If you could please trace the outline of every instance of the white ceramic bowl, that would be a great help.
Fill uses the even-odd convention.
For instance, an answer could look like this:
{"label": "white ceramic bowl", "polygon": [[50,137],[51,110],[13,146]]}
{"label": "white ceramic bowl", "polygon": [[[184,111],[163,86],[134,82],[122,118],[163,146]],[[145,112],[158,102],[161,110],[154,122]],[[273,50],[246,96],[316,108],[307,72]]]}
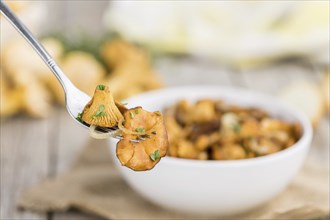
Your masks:
{"label": "white ceramic bowl", "polygon": [[130,107],[141,106],[145,109],[151,111],[161,110],[181,99],[193,101],[203,98],[223,99],[231,103],[243,106],[254,106],[265,110],[273,116],[290,121],[295,121],[301,124],[303,129],[303,134],[300,140],[288,149],[269,155],[256,158],[232,161],[204,161],[164,157],[151,171],[135,172],[121,165],[115,155],[115,140],[111,139],[110,150],[115,162],[116,166],[128,184],[145,198],[154,203],[166,208],[191,214],[214,215],[224,216],[237,214],[255,207],[269,200],[282,191],[299,170],[308,151],[312,136],[311,126],[306,117],[290,109],[272,97],[240,89],[214,86],[189,86],[168,88],[139,95],[127,100]]}

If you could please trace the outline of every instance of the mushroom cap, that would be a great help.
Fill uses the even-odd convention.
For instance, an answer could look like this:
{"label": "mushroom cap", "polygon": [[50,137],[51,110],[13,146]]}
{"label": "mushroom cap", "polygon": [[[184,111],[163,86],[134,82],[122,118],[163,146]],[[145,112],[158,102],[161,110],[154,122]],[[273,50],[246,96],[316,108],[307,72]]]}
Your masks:
{"label": "mushroom cap", "polygon": [[[146,138],[146,139],[137,143],[129,140],[134,139],[138,136],[136,135],[123,133],[124,139],[118,142],[116,151],[118,159],[120,160],[121,164],[128,167],[133,170],[138,171],[142,171],[151,169],[160,161],[161,157],[165,157],[169,144],[167,136],[167,132],[164,125],[163,116],[158,112],[150,112],[143,110],[140,106],[132,109],[127,110],[124,115],[125,121],[124,128],[134,131],[138,131],[140,129],[144,129],[146,133],[150,134],[150,138]],[[154,156],[157,154],[156,158]]]}
{"label": "mushroom cap", "polygon": [[118,108],[110,91],[109,87],[103,85],[102,89],[98,86],[95,90],[93,98],[91,100],[85,107],[82,114],[82,120],[88,124],[103,127],[113,127],[118,125],[119,120],[123,120],[123,116],[121,112]]}

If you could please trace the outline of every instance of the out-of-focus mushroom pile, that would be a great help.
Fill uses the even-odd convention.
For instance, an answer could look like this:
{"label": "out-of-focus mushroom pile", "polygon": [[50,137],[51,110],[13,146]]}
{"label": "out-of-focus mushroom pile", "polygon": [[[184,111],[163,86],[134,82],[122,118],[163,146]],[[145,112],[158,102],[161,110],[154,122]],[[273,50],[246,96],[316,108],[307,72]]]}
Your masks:
{"label": "out-of-focus mushroom pile", "polygon": [[[148,55],[144,50],[119,39],[105,40],[94,54],[78,48],[74,50],[67,50],[65,43],[57,38],[44,38],[41,42],[57,62],[67,76],[77,87],[91,96],[96,84],[102,84],[109,85],[115,98],[118,100],[128,97],[137,93],[161,87],[162,83],[152,68]],[[1,52],[2,63],[0,67],[1,77],[1,100],[0,117],[5,118],[21,113],[36,117],[47,117],[50,113],[54,103],[64,104],[64,93],[58,81],[48,68],[28,44],[22,39],[18,39],[2,45]],[[96,52],[98,56],[94,56]]]}

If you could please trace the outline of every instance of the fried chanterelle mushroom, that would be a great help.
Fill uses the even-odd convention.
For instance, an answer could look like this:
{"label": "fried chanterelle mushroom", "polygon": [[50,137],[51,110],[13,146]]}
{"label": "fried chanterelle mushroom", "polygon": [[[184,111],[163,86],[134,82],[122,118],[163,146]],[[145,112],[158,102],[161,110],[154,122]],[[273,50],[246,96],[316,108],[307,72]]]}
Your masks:
{"label": "fried chanterelle mushroom", "polygon": [[[109,87],[102,85],[98,85],[96,89],[93,97],[89,103],[85,107],[82,113],[81,120],[88,124],[103,127],[113,127],[117,126],[119,121],[123,120],[123,116],[121,112],[118,108],[116,104],[110,91]],[[122,106],[119,107],[122,108]]]}
{"label": "fried chanterelle mushroom", "polygon": [[[140,107],[138,107],[127,110],[124,114],[125,121],[123,125],[119,125],[124,127],[123,132],[123,139],[118,142],[117,147],[117,156],[122,165],[126,166],[136,171],[140,171],[152,169],[160,160],[161,158],[165,156],[169,143],[168,144],[167,132],[164,124],[163,117],[160,112],[149,112],[144,110]],[[129,141],[136,139],[137,136],[144,137],[149,137],[142,141],[136,142]]]}
{"label": "fried chanterelle mushroom", "polygon": [[[115,101],[110,91],[109,87],[102,85],[98,85],[92,99],[86,106],[81,115],[78,115],[78,119],[90,125],[92,137],[101,139],[109,137],[114,137],[121,135],[121,139],[117,145],[117,156],[121,163],[123,165],[136,171],[142,171],[151,169],[160,161],[161,157],[165,156],[169,145],[167,133],[161,112],[149,112],[144,110],[140,107],[136,107],[128,110],[124,105],[119,102]],[[117,125],[119,129],[114,132],[104,133],[97,133],[95,130],[96,127],[116,127]]]}

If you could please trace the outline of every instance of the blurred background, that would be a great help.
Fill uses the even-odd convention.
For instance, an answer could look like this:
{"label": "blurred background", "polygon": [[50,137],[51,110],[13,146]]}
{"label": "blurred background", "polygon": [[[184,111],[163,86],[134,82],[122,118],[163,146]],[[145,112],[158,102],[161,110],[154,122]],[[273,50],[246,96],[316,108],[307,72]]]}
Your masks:
{"label": "blurred background", "polygon": [[[316,132],[317,145],[321,145],[319,152],[328,152],[329,138],[329,100],[330,8],[329,1],[104,1],[100,0],[86,1],[36,1],[5,0],[14,12],[41,41],[63,70],[78,88],[92,96],[96,84],[102,83],[110,85],[116,98],[121,100],[142,92],[168,86],[199,84],[242,87],[274,95],[306,114],[312,122]],[[20,156],[12,156],[19,151],[25,152],[26,159],[20,162],[35,168],[30,177],[26,177],[16,192],[34,183],[42,177],[51,175],[65,169],[78,150],[88,137],[72,138],[81,133],[79,126],[74,124],[64,110],[64,98],[62,90],[56,79],[37,55],[1,14],[1,104],[0,108],[2,164],[6,165],[5,175],[15,171],[14,160],[19,160]],[[316,160],[329,166],[329,153],[322,153]],[[14,208],[9,205],[18,196],[14,196],[3,204],[9,214]]]}
{"label": "blurred background", "polygon": [[[285,83],[286,72],[280,69],[285,64],[301,64],[311,72],[312,78],[318,78],[318,82],[327,81],[327,76],[314,76],[321,72],[325,73],[329,67],[329,1],[249,1],[245,2],[211,1],[190,1],[184,2],[164,1],[15,1],[6,0],[10,6],[35,34],[39,37],[69,77],[78,87],[91,95],[96,84],[104,81],[112,87],[118,99],[126,98],[134,94],[163,86],[182,84],[227,84],[220,76],[221,72],[232,73],[229,77],[241,80],[237,72],[255,72],[276,67],[272,77],[282,78]],[[21,113],[36,117],[45,117],[50,113],[51,103],[63,103],[63,95],[56,80],[38,57],[7,21],[1,16],[1,117],[10,117]],[[200,67],[205,69],[204,65],[213,71],[195,71]],[[247,74],[245,80],[255,80],[252,75]],[[179,68],[192,68],[184,71]],[[123,59],[130,60],[124,63]]]}
{"label": "blurred background", "polygon": [[[170,86],[180,84],[227,84],[223,78],[226,74],[232,80],[255,81],[253,74],[245,74],[245,80],[236,73],[260,72],[273,69],[273,76],[286,83],[286,71],[293,72],[293,69],[283,70],[283,64],[294,64],[289,67],[297,68],[302,65],[319,84],[328,79],[325,73],[329,67],[329,1],[249,1],[245,2],[211,1],[190,1],[184,2],[164,1],[15,1],[6,0],[10,6],[27,25],[41,40],[69,77],[78,87],[91,95],[95,85],[100,82],[109,83],[118,99],[126,98],[134,94],[163,86]],[[39,58],[6,20],[1,16],[1,117],[10,117],[21,113],[35,117],[45,117],[50,113],[51,103],[63,103],[63,95],[57,82]],[[297,87],[313,87],[312,83]],[[279,92],[281,88],[276,87],[273,92]],[[305,77],[297,75],[296,81]]]}

